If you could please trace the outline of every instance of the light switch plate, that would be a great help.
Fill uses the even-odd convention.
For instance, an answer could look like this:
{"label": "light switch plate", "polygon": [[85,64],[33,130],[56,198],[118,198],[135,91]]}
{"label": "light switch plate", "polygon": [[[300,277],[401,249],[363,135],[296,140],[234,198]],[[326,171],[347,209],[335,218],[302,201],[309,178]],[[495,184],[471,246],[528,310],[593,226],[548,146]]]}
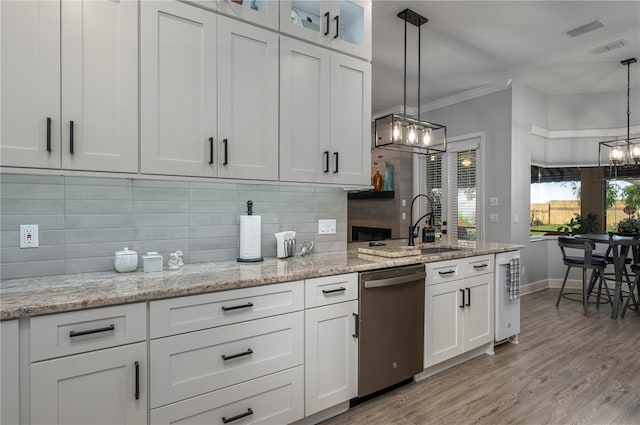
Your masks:
{"label": "light switch plate", "polygon": [[321,234],[336,234],[336,219],[320,219],[318,222],[318,233]]}
{"label": "light switch plate", "polygon": [[489,200],[489,205],[492,206],[497,206],[499,205],[499,201],[497,197],[490,197]]}
{"label": "light switch plate", "polygon": [[38,225],[20,225],[20,248],[35,248],[39,246],[38,229]]}
{"label": "light switch plate", "polygon": [[498,214],[489,214],[489,222],[492,223],[498,223]]}

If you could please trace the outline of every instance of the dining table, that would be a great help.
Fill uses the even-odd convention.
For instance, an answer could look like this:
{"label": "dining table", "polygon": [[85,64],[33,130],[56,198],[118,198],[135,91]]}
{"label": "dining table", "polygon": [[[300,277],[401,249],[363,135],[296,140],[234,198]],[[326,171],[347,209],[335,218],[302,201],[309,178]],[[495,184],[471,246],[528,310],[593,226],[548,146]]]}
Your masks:
{"label": "dining table", "polygon": [[610,233],[605,234],[586,234],[576,235],[575,237],[581,239],[587,239],[593,241],[594,243],[607,246],[606,256],[611,255],[613,261],[615,280],[615,286],[614,297],[611,313],[611,319],[617,319],[620,305],[622,301],[622,292],[623,276],[625,276],[625,262],[631,249],[634,264],[640,262],[640,235]]}

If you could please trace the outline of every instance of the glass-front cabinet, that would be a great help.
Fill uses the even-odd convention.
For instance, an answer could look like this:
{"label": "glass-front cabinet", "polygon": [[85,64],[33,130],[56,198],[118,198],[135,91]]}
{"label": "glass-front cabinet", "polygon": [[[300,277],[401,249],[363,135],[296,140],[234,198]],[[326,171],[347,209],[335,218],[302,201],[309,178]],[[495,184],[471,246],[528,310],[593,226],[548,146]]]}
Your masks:
{"label": "glass-front cabinet", "polygon": [[276,30],[278,30],[278,24],[279,0],[185,0],[186,2],[196,4],[208,9],[245,21]]}
{"label": "glass-front cabinet", "polygon": [[284,33],[335,49],[367,60],[371,60],[371,2],[366,0],[286,0],[280,2],[280,31]]}

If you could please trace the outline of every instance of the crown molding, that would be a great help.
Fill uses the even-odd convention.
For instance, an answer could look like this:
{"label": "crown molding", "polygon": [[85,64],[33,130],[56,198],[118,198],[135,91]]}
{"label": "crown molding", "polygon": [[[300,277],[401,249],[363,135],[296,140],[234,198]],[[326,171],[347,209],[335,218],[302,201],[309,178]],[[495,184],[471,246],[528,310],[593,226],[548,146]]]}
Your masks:
{"label": "crown molding", "polygon": [[[533,125],[530,125],[531,134],[548,139],[565,139],[588,138],[616,138],[625,137],[627,134],[627,128],[625,127],[598,129],[583,129],[561,130],[551,130]],[[640,134],[640,125],[635,125],[630,127],[630,134]]]}
{"label": "crown molding", "polygon": [[[466,101],[504,90],[512,85],[512,79],[508,79],[503,81],[488,84],[447,97],[428,103],[421,105],[420,110],[421,113],[441,108]],[[403,108],[402,104],[371,115],[373,120],[391,114],[402,114]],[[407,107],[406,111],[406,115],[414,117],[417,113],[418,107]]]}
{"label": "crown molding", "polygon": [[459,103],[480,97],[498,92],[506,89],[512,85],[512,79],[508,79],[506,80],[488,84],[472,89],[422,105],[421,108],[421,112],[425,111],[430,111],[453,105]]}

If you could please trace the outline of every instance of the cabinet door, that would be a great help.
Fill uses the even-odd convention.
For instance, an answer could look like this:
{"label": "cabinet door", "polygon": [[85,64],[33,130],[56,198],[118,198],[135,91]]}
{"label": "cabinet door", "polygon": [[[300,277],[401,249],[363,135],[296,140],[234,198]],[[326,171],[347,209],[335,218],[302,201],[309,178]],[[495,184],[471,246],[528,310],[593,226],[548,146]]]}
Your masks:
{"label": "cabinet door", "polygon": [[146,343],[136,344],[103,350],[31,364],[31,424],[145,424],[147,419],[146,362],[147,354]]}
{"label": "cabinet door", "polygon": [[1,82],[0,151],[0,165],[5,166],[44,168],[61,168],[60,136],[60,3],[51,1],[0,1]]}
{"label": "cabinet door", "polygon": [[366,60],[371,60],[372,51],[371,37],[372,39],[371,26],[371,1],[367,0],[335,0],[331,2],[331,13],[332,19],[330,25],[329,36],[331,40],[331,47],[346,53],[360,57]]}
{"label": "cabinet door", "polygon": [[210,12],[183,3],[142,1],[141,9],[141,172],[146,173],[211,177],[216,175],[215,159],[216,109],[217,96],[216,83],[217,16]]}
{"label": "cabinet door", "polygon": [[100,0],[96,1],[63,1],[61,10],[62,34],[62,168],[98,171],[138,172],[138,2],[130,0],[114,1]]}
{"label": "cabinet door", "polygon": [[465,351],[475,348],[489,342],[493,341],[494,331],[493,296],[493,273],[465,279],[461,281],[461,288],[465,290],[466,297],[465,301],[464,318],[464,347]]}
{"label": "cabinet door", "polygon": [[330,154],[329,149],[330,127],[330,86],[331,80],[330,54],[328,50],[283,36],[281,40],[280,53],[280,180],[287,181],[320,182],[329,182],[329,166]]}
{"label": "cabinet door", "polygon": [[332,183],[370,185],[371,156],[371,67],[370,63],[359,60],[337,53],[332,53],[331,60],[331,176]]}
{"label": "cabinet door", "polygon": [[462,308],[460,307],[462,299],[458,281],[427,286],[426,289],[425,312],[425,368],[463,353],[463,343]]}
{"label": "cabinet door", "polygon": [[219,17],[218,51],[218,177],[272,180],[278,180],[278,37],[276,33],[223,17]]}
{"label": "cabinet door", "polygon": [[352,301],[305,310],[305,415],[307,416],[353,398],[357,395],[357,368],[358,342],[355,336],[355,323],[357,319],[358,301]]}
{"label": "cabinet door", "polygon": [[19,394],[20,390],[19,379],[19,339],[18,320],[0,321],[0,423],[8,425],[19,423]]}
{"label": "cabinet door", "polygon": [[280,31],[287,34],[310,41],[317,44],[327,45],[330,41],[330,2],[326,0],[285,0],[280,2]]}

